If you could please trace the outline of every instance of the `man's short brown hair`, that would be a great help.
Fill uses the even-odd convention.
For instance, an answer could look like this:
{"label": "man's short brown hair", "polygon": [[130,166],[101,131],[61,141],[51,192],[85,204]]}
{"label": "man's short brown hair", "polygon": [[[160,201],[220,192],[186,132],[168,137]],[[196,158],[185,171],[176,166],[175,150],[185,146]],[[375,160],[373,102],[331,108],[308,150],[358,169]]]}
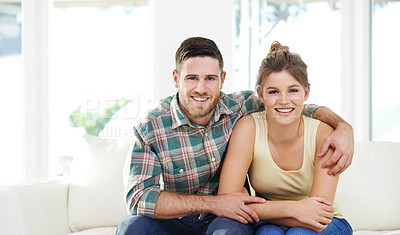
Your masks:
{"label": "man's short brown hair", "polygon": [[221,73],[222,75],[224,63],[222,55],[215,42],[209,39],[201,37],[190,37],[182,42],[180,46],[177,50],[175,56],[176,69],[178,73],[180,73],[181,67],[184,61],[189,58],[196,57],[203,57],[208,56],[214,58],[218,60]]}

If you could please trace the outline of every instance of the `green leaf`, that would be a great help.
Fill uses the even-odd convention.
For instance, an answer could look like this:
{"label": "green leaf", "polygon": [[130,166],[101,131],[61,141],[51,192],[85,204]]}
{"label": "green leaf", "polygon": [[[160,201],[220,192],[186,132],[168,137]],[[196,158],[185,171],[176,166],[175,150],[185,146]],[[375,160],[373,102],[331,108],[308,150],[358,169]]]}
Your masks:
{"label": "green leaf", "polygon": [[88,135],[98,136],[103,129],[104,129],[106,125],[119,110],[134,100],[135,99],[128,99],[123,97],[116,100],[115,104],[109,106],[104,109],[102,113],[94,112],[82,112],[82,108],[81,105],[75,110],[72,111],[69,117],[69,121],[71,126],[75,128],[83,127]]}

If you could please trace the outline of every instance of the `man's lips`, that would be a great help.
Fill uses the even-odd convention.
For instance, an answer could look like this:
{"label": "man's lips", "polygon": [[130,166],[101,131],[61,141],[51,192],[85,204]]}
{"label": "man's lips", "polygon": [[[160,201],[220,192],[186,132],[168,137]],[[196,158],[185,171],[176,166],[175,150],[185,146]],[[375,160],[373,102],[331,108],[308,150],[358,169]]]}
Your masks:
{"label": "man's lips", "polygon": [[207,100],[209,98],[206,97],[192,96],[192,99],[198,102],[203,102]]}

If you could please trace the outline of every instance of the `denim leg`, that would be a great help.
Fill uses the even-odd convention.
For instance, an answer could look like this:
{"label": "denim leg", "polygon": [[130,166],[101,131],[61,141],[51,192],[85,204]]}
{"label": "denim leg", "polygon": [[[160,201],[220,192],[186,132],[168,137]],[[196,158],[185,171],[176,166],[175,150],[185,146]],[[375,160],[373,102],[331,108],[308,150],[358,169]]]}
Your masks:
{"label": "denim leg", "polygon": [[154,220],[150,218],[143,216],[134,216],[128,215],[130,216],[125,217],[119,225],[116,231],[116,235],[141,235],[166,234],[164,235],[170,234],[162,228],[161,225]]}
{"label": "denim leg", "polygon": [[284,229],[277,225],[269,224],[265,224],[258,228],[255,234],[256,235],[284,235],[285,233]]}
{"label": "denim leg", "polygon": [[290,228],[289,229],[286,234],[289,235],[313,235],[320,234],[309,229],[301,227],[292,227]]}
{"label": "denim leg", "polygon": [[332,220],[325,229],[318,233],[311,230],[305,228],[297,227],[290,228],[286,234],[289,235],[293,234],[300,235],[312,235],[316,234],[325,235],[352,235],[353,231],[349,223],[344,219],[340,219],[333,216]]}
{"label": "denim leg", "polygon": [[214,220],[217,216],[210,214],[199,219],[199,215],[187,216],[182,218],[176,219],[152,219],[148,217],[142,216],[128,216],[121,222],[116,231],[116,235],[144,235],[148,234],[153,235],[171,235],[204,234],[207,229],[209,223]]}
{"label": "denim leg", "polygon": [[220,217],[217,217],[212,221],[208,227],[206,234],[209,235],[252,235],[254,234],[254,230],[251,224],[244,224],[232,219]]}
{"label": "denim leg", "polygon": [[352,227],[351,226],[347,221],[346,219],[342,219],[334,217],[332,220],[332,222],[323,230],[319,233],[317,234],[328,235],[352,235],[353,233]]}

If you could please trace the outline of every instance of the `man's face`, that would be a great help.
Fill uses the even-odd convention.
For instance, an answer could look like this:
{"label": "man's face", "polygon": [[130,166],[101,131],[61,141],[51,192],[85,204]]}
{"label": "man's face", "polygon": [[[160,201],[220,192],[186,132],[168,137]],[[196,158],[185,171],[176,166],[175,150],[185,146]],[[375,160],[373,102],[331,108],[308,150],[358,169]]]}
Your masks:
{"label": "man's face", "polygon": [[206,125],[211,118],[217,105],[221,88],[225,79],[225,72],[221,74],[218,60],[214,58],[205,56],[207,57],[195,57],[187,59],[182,63],[180,74],[178,74],[176,70],[173,71],[175,87],[178,88],[179,104],[185,114],[192,123],[200,125]]}

